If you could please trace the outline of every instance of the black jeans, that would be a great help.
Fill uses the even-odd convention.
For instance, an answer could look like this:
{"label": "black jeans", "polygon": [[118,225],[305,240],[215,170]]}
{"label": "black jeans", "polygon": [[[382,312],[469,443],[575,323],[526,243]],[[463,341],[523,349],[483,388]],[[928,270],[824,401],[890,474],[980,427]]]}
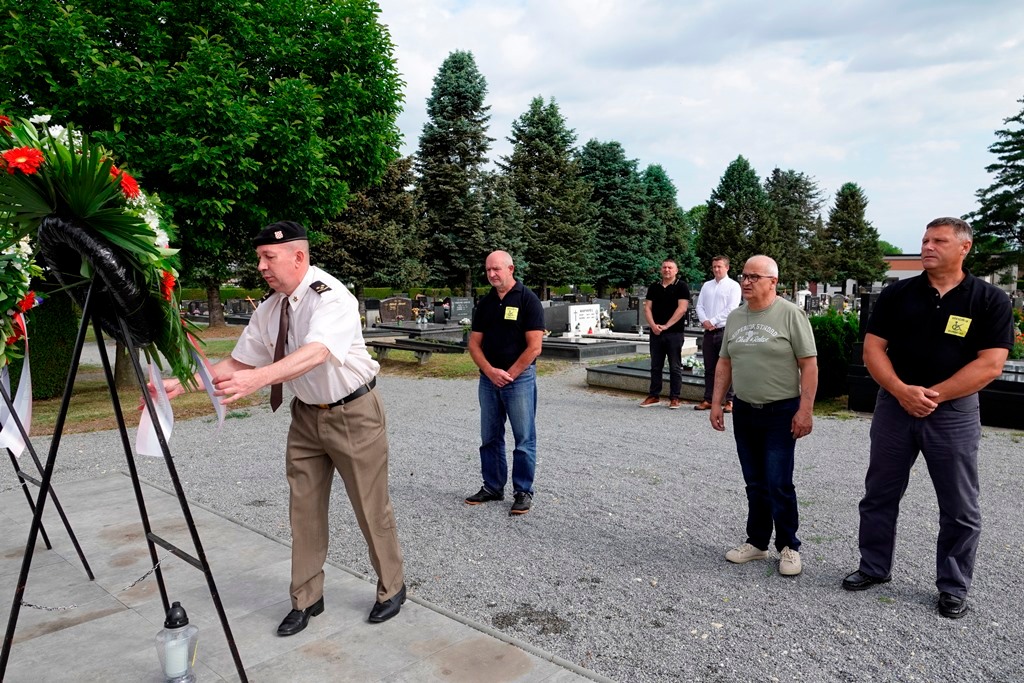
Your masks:
{"label": "black jeans", "polygon": [[666,356],[668,359],[670,370],[670,398],[679,398],[681,393],[682,377],[682,371],[681,352],[684,340],[684,332],[663,332],[659,335],[649,334],[649,342],[651,361],[651,376],[649,392],[649,396],[660,396],[663,385],[663,379],[662,375]]}
{"label": "black jeans", "polygon": [[[715,328],[717,329],[704,332],[702,348],[702,356],[704,364],[705,389],[704,394],[704,400],[710,403],[712,399],[716,374],[716,368],[724,336],[724,328]],[[734,395],[731,384],[727,389],[725,401],[733,401]]]}

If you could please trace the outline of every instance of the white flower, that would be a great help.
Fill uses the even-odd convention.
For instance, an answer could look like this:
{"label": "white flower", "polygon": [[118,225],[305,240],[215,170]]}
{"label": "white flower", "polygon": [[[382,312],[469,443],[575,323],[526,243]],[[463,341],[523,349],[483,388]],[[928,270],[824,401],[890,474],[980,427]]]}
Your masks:
{"label": "white flower", "polygon": [[169,247],[169,237],[167,233],[163,230],[158,227],[154,229],[156,234],[155,243],[157,247],[165,248],[165,249]]}
{"label": "white flower", "polygon": [[54,125],[49,127],[48,131],[51,137],[55,139],[60,139],[64,136],[66,132],[66,127],[58,125]]}
{"label": "white flower", "polygon": [[71,137],[71,142],[76,146],[81,146],[83,137],[82,132],[76,129],[72,129],[70,137]]}
{"label": "white flower", "polygon": [[160,233],[160,218],[158,213],[152,208],[147,208],[142,214],[141,216],[145,223],[155,232]]}
{"label": "white flower", "polygon": [[37,115],[30,118],[28,122],[35,124],[39,123],[44,124],[48,123],[51,119],[51,115],[47,114],[42,115]]}

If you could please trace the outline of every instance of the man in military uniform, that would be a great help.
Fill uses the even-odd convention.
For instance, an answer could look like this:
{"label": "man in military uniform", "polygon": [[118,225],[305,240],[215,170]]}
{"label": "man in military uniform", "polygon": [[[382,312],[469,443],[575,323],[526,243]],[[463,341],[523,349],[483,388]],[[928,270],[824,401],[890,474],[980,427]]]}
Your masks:
{"label": "man in military uniform", "polygon": [[[287,383],[295,397],[291,403],[291,419],[286,452],[286,469],[289,486],[292,544],[291,611],[278,628],[278,635],[289,636],[304,630],[310,618],[324,611],[323,585],[329,533],[328,518],[330,491],[335,470],[340,474],[368,548],[370,559],[378,578],[375,602],[368,621],[381,623],[397,614],[406,596],[402,560],[388,488],[388,446],[383,405],[374,389],[379,366],[370,356],[363,341],[357,301],[340,281],[309,263],[309,248],[304,227],[284,220],[265,227],[254,240],[260,273],[274,292],[260,304],[229,357],[211,367],[217,393],[225,405],[271,385],[271,406],[275,411],[282,402],[282,384]],[[171,398],[185,392],[175,379],[165,381]]]}

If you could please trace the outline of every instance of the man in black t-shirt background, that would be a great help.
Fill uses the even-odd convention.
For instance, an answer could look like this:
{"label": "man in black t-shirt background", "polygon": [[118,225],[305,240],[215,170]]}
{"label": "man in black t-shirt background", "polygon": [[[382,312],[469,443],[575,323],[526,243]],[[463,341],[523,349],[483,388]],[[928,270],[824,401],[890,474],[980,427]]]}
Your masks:
{"label": "man in black t-shirt background", "polygon": [[870,430],[871,444],[864,496],[860,504],[860,567],[841,582],[845,590],[860,591],[891,580],[899,502],[907,488],[912,467],[919,453],[923,453],[936,494],[940,512],[936,557],[936,581],[939,613],[946,618],[960,618],[968,611],[967,594],[971,584],[981,528],[977,458],[981,431],[978,392],[1002,373],[1013,340],[1011,304],[1005,292],[974,277],[962,267],[973,241],[972,227],[962,219],[938,217],[926,226],[921,252],[924,274],[889,285],[880,295],[868,321],[863,351],[865,365],[880,388]]}
{"label": "man in black t-shirt background", "polygon": [[661,266],[661,280],[651,285],[648,289],[644,306],[645,315],[650,329],[649,340],[651,363],[649,394],[639,405],[644,408],[661,404],[660,396],[663,385],[662,375],[666,356],[670,367],[670,409],[678,409],[681,405],[682,372],[681,353],[684,340],[685,319],[691,293],[686,282],[678,279],[678,266],[674,260],[666,259]]}
{"label": "man in black t-shirt background", "polygon": [[541,351],[544,332],[544,314],[538,297],[513,277],[515,268],[511,256],[503,251],[494,251],[487,257],[485,267],[492,288],[475,309],[468,346],[469,353],[480,370],[478,393],[481,410],[481,440],[480,453],[483,487],[464,501],[471,505],[503,500],[508,474],[505,446],[505,421],[510,424],[515,440],[512,474],[514,501],[509,515],[522,515],[531,510],[536,457],[536,434],[535,421],[537,398],[535,362]]}

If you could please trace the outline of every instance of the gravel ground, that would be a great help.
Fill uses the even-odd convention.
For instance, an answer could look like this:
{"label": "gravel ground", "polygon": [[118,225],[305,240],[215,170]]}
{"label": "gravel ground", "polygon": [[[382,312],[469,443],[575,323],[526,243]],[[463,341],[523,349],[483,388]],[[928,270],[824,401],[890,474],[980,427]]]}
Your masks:
{"label": "gravel ground", "polygon": [[[723,552],[744,540],[745,498],[731,433],[713,432],[704,412],[637,409],[638,397],[587,389],[582,367],[540,378],[539,450],[534,508],[526,517],[508,517],[509,500],[470,508],[462,499],[479,488],[477,382],[381,377],[378,387],[388,408],[392,491],[406,563],[407,582],[413,594],[622,682],[718,681],[1024,681],[1024,595],[1019,587],[1023,556],[1021,432],[985,428],[980,459],[984,529],[968,616],[958,622],[941,618],[935,610],[934,553],[938,513],[926,466],[918,462],[902,507],[893,582],[855,595],[839,589],[841,578],[857,566],[857,507],[867,463],[868,419],[817,419],[814,432],[798,444],[796,482],[801,511],[803,575],[791,579],[777,575],[777,559],[730,566]],[[286,541],[289,537],[283,453],[288,417],[261,407],[236,413],[218,434],[209,418],[175,424],[171,448],[189,499]],[[103,432],[63,437],[55,482],[85,479],[125,467],[117,433]],[[373,572],[342,487],[337,485],[332,504],[331,560],[361,572]],[[143,479],[166,485],[167,471],[161,459],[138,458]],[[5,489],[14,482],[9,468],[0,479]],[[35,444],[45,454],[45,438]]]}

